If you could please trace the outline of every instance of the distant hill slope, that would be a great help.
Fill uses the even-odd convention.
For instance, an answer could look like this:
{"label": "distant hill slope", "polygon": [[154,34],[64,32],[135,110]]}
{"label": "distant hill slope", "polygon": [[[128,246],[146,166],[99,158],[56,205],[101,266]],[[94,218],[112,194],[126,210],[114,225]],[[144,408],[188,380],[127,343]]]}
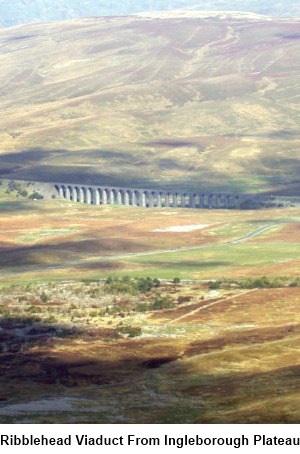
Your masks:
{"label": "distant hill slope", "polygon": [[204,10],[244,11],[280,17],[300,17],[300,6],[298,0],[279,1],[263,0],[170,0],[124,0],[122,1],[116,0],[10,0],[0,0],[0,27],[6,27],[15,25],[35,22],[56,21],[94,16],[110,16],[127,15],[139,12],[146,11],[162,10],[167,11],[175,9],[187,9],[192,8]]}
{"label": "distant hill slope", "polygon": [[215,17],[206,19],[181,17],[179,13],[173,18],[149,18],[141,17],[90,19],[60,23],[21,26],[0,31],[0,137],[1,141],[0,168],[2,174],[34,179],[102,182],[146,186],[205,187],[230,190],[292,193],[299,194],[299,85],[300,43],[299,22],[255,19],[242,20],[240,16],[223,19]]}

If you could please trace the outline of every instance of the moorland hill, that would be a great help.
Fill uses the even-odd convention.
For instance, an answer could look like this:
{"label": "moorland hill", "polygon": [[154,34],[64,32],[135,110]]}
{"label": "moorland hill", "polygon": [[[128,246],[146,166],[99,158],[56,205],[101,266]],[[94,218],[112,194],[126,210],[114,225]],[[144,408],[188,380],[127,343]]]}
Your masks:
{"label": "moorland hill", "polygon": [[0,129],[1,145],[0,166],[2,175],[18,178],[58,181],[102,182],[113,185],[168,186],[190,188],[206,187],[216,189],[291,194],[299,194],[299,109],[297,99],[299,95],[299,21],[267,18],[248,14],[205,14],[194,11],[143,16],[95,18],[44,24],[34,24],[9,28],[0,32],[0,57],[2,62],[0,77]]}

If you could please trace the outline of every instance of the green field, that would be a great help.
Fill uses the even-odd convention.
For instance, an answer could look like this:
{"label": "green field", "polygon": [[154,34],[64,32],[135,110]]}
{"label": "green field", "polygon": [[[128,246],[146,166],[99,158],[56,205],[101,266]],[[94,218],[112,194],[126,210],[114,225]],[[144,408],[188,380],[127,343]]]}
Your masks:
{"label": "green field", "polygon": [[[299,262],[300,253],[300,243],[272,243],[260,243],[242,244],[208,247],[200,250],[196,250],[161,254],[127,259],[132,264],[136,267],[136,272],[138,276],[143,276],[148,275],[153,277],[156,275],[169,279],[177,275],[184,279],[204,279],[234,276],[253,275],[259,276],[261,273],[261,267],[265,267],[287,263],[291,261]],[[299,271],[299,263],[292,272],[295,276]],[[143,272],[139,272],[139,267],[144,267]]]}

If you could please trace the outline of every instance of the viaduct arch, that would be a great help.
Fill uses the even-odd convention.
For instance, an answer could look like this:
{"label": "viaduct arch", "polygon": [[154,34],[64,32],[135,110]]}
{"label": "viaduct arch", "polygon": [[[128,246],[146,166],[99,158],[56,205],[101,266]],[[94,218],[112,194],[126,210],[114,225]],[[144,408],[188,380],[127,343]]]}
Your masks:
{"label": "viaduct arch", "polygon": [[52,183],[51,186],[57,196],[71,201],[97,205],[115,204],[127,206],[147,207],[151,208],[158,207],[165,207],[203,209],[224,209],[239,208],[241,201],[245,200],[245,196],[232,193],[218,192],[194,192],[162,190],[158,189],[141,189],[127,188],[104,186],[86,185],[63,183]]}

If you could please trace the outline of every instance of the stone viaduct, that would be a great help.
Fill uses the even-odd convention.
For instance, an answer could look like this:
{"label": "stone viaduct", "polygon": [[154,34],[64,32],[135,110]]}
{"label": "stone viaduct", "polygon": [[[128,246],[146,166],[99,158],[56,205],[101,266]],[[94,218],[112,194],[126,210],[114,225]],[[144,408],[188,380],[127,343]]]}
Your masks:
{"label": "stone viaduct", "polygon": [[179,208],[210,209],[254,209],[272,207],[300,206],[300,196],[280,196],[256,194],[241,194],[226,192],[194,191],[182,191],[178,190],[130,188],[118,187],[114,187],[103,185],[93,185],[66,183],[59,183],[12,179],[8,180],[0,177],[0,181],[15,181],[31,187],[31,191],[39,193],[46,199],[55,198],[59,197],[67,200],[95,205],[117,204],[120,205],[152,208],[167,207]]}
{"label": "stone viaduct", "polygon": [[245,200],[248,196],[220,192],[216,193],[208,192],[189,192],[173,190],[143,189],[124,188],[116,187],[88,185],[60,183],[50,183],[57,197],[73,201],[96,205],[115,204],[128,206],[147,207],[151,208],[154,207],[209,208],[239,208],[241,201]]}

